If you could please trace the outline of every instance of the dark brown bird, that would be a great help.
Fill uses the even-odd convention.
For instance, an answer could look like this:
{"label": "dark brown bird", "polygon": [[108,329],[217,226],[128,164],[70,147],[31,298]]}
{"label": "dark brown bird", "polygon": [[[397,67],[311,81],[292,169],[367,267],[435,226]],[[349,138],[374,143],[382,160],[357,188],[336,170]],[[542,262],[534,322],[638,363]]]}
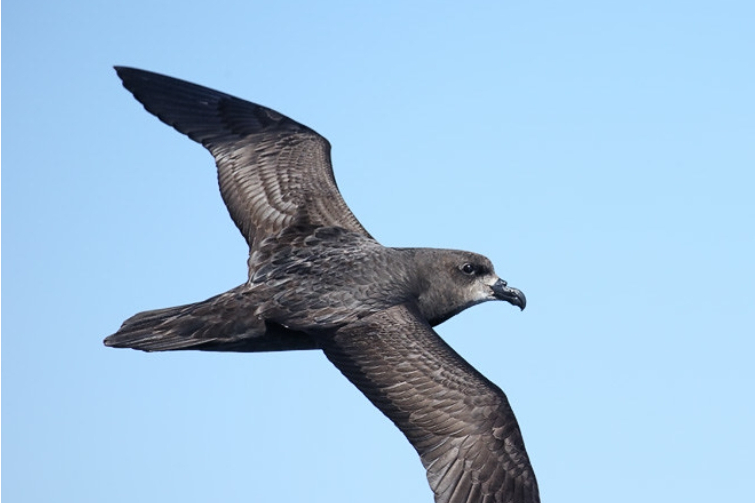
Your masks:
{"label": "dark brown bird", "polygon": [[422,248],[390,248],[380,245],[360,224],[341,198],[332,172],[329,141],[310,129],[272,110],[214,90],[158,74],[125,67],[115,67],[124,85],[146,109],[165,123],[205,146],[215,158],[221,195],[232,218],[249,245],[248,278],[244,284],[202,302],[140,313],[126,320],[118,331],[105,339],[105,345],[150,351],[195,350],[247,352],[318,349],[403,432],[420,456],[437,503],[539,503],[538,487],[516,420],[504,393],[449,347],[432,328],[472,305],[491,300],[504,300],[524,310],[526,297],[497,276],[489,259],[471,252]]}

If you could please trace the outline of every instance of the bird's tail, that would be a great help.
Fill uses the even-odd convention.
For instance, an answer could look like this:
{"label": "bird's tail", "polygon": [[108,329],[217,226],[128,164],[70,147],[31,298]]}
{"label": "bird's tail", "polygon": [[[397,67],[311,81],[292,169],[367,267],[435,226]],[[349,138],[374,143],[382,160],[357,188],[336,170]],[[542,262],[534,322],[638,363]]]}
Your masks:
{"label": "bird's tail", "polygon": [[147,351],[192,350],[248,352],[313,349],[317,347],[313,339],[306,334],[290,330],[278,325],[264,322],[254,315],[255,303],[241,286],[204,301],[175,307],[141,312],[126,320],[116,333],[105,338],[104,344],[109,347],[137,349]]}

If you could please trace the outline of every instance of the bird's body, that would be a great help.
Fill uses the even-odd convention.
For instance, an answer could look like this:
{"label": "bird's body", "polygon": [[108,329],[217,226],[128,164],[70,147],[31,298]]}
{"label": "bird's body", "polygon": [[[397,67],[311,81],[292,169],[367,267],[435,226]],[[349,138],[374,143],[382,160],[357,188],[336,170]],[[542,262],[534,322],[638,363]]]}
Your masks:
{"label": "bird's body", "polygon": [[118,332],[105,339],[105,345],[155,351],[191,349],[246,352],[319,349],[382,411],[401,429],[420,454],[437,502],[539,502],[537,486],[515,419],[504,394],[446,345],[431,328],[472,305],[489,300],[505,300],[524,309],[524,295],[496,276],[488,258],[470,252],[424,248],[390,248],[380,245],[353,216],[337,190],[329,158],[329,143],[314,131],[274,111],[210,89],[149,72],[121,67],[116,68],[127,89],[160,119],[207,147],[216,159],[220,189],[231,216],[250,246],[249,271],[246,283],[203,302],[140,313],[126,320]]}

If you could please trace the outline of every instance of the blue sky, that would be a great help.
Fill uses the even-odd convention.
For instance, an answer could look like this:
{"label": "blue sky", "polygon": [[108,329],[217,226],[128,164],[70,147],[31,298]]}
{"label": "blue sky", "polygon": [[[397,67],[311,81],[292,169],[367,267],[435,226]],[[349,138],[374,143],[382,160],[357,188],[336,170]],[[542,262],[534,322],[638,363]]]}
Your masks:
{"label": "blue sky", "polygon": [[471,2],[301,2],[23,1],[5,1],[3,22],[2,291],[2,495],[7,502],[208,502],[404,502],[433,501],[420,462],[402,435],[317,352],[249,355],[190,353],[152,354],[103,348],[101,340],[137,311],[202,300],[244,282],[246,248],[219,198],[212,159],[205,150],[154,119],[121,87],[111,65],[130,65],[185,78],[274,108],[315,129],[332,141],[336,177],[345,198],[365,227],[385,245],[461,248],[489,255],[499,274],[528,295],[524,313],[502,303],[478,305],[437,328],[441,335],[476,367],[505,390],[518,417],[545,502],[744,501],[752,492],[754,402],[755,166],[755,8],[752,2]]}

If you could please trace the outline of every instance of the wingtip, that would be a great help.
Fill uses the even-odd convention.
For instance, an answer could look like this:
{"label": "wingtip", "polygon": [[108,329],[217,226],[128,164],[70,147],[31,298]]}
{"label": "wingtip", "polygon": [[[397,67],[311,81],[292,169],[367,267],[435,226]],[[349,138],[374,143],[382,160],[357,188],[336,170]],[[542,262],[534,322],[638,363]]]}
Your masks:
{"label": "wingtip", "polygon": [[132,76],[138,73],[146,73],[148,72],[131,67],[118,65],[114,65],[113,67],[116,73],[121,80],[124,81],[130,76]]}
{"label": "wingtip", "polygon": [[135,69],[128,67],[117,65],[113,66],[113,67],[118,77],[121,81],[122,85],[128,89],[126,83],[130,73],[134,71]]}

